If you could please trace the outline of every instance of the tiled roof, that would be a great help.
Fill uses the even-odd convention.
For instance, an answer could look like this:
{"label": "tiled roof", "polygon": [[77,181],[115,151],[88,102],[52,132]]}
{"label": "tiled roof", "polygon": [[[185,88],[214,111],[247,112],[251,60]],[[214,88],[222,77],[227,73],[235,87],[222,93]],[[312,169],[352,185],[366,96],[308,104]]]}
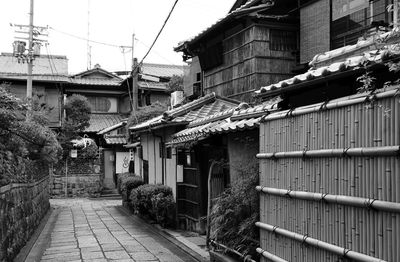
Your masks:
{"label": "tiled roof", "polygon": [[138,83],[138,87],[141,89],[146,90],[163,91],[169,91],[167,84],[167,83],[152,82],[148,81],[139,81]]}
{"label": "tiled roof", "polygon": [[[68,60],[66,56],[42,55],[34,58],[33,64],[33,74],[38,75],[68,75]],[[18,63],[18,59],[10,53],[2,53],[0,56],[0,72],[4,73],[27,74],[27,63]]]}
{"label": "tiled roof", "polygon": [[203,118],[207,116],[222,112],[230,108],[236,107],[240,103],[235,101],[228,99],[217,97],[214,92],[205,96],[181,106],[165,112],[164,114],[139,124],[134,126],[130,127],[130,130],[135,132],[152,128],[165,125],[185,124],[196,119]]}
{"label": "tiled roof", "polygon": [[123,145],[127,143],[126,135],[124,134],[118,134],[116,135],[104,135],[104,138],[107,144],[112,145]]}
{"label": "tiled roof", "polygon": [[175,65],[161,64],[143,63],[141,67],[141,73],[153,76],[160,77],[164,77],[169,78],[173,76],[174,75],[183,75],[185,66],[183,65]]}
{"label": "tiled roof", "polygon": [[70,82],[71,84],[80,85],[86,85],[107,86],[120,86],[122,80],[115,79],[97,78],[70,78]]}
{"label": "tiled roof", "polygon": [[90,123],[90,127],[86,128],[84,132],[98,132],[104,129],[120,123],[125,117],[119,114],[109,114],[93,113],[91,114]]}
{"label": "tiled roof", "polygon": [[224,17],[220,19],[197,35],[191,38],[186,40],[179,43],[178,42],[178,46],[173,49],[176,51],[181,51],[185,44],[188,44],[195,41],[199,39],[218,26],[228,21],[236,16],[245,14],[249,12],[252,12],[264,10],[270,8],[274,4],[269,2],[265,4],[261,3],[261,1],[259,0],[250,0],[245,3],[245,4],[241,6],[229,13]]}
{"label": "tiled roof", "polygon": [[107,134],[107,133],[117,129],[123,127],[127,124],[127,120],[124,120],[114,125],[110,126],[106,128],[105,128],[97,133],[99,135]]}
{"label": "tiled roof", "polygon": [[362,55],[350,57],[342,62],[337,62],[332,64],[328,66],[321,67],[317,69],[311,69],[307,72],[303,74],[297,75],[289,79],[283,80],[275,84],[269,85],[261,88],[255,92],[256,96],[263,97],[273,96],[278,95],[283,92],[291,89],[300,84],[307,84],[307,82],[314,81],[319,79],[323,79],[341,73],[345,72],[349,72],[353,70],[360,70],[360,67],[364,65],[372,65],[381,63],[393,56],[398,56],[400,53],[394,45],[392,50],[390,45],[387,50],[375,50],[368,52],[366,52]]}
{"label": "tiled roof", "polygon": [[309,64],[311,68],[316,68],[320,64],[333,63],[331,62],[337,61],[342,58],[343,60],[347,57],[353,53],[358,51],[361,52],[361,50],[367,51],[369,49],[376,49],[376,45],[385,43],[386,44],[390,44],[394,41],[398,41],[400,34],[400,29],[396,27],[392,30],[388,32],[383,33],[374,35],[366,39],[357,41],[357,44],[349,45],[329,51],[318,54],[313,57]]}
{"label": "tiled roof", "polygon": [[[232,132],[241,131],[243,130],[257,128],[263,116],[269,114],[269,113],[278,110],[277,103],[267,103],[252,108],[248,108],[237,110],[232,112],[231,109],[219,114],[215,114],[206,118],[191,122],[188,126],[189,127],[173,135],[173,139],[167,143],[171,145],[182,144],[189,142],[195,142],[206,138],[214,134],[218,134]],[[226,117],[224,119],[221,115]]]}
{"label": "tiled roof", "polygon": [[[32,75],[32,79],[33,81],[50,82],[65,82],[65,83],[69,82],[69,80],[68,76],[56,75]],[[0,72],[0,79],[5,80],[9,79],[10,80],[25,80],[27,79],[27,75],[26,73],[22,74],[8,73],[4,73]]]}

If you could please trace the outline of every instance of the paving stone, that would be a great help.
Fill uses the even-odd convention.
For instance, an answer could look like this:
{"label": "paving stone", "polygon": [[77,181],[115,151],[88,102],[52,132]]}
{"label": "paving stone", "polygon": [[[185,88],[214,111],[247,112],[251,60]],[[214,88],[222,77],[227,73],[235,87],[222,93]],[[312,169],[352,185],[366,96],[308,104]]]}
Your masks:
{"label": "paving stone", "polygon": [[104,258],[104,256],[102,252],[81,252],[82,258],[85,259],[93,259]]}
{"label": "paving stone", "polygon": [[135,261],[139,260],[144,261],[156,261],[157,259],[154,255],[149,252],[137,252],[133,253],[129,253],[129,254]]}
{"label": "paving stone", "polygon": [[107,259],[128,259],[130,258],[129,254],[124,251],[111,251],[107,252],[104,252],[105,255]]}

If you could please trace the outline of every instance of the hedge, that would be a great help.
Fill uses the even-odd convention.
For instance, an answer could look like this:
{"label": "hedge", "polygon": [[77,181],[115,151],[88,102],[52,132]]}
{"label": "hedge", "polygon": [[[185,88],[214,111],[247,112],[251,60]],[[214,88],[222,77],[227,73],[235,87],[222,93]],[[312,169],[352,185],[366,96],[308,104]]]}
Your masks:
{"label": "hedge", "polygon": [[129,204],[129,196],[132,190],[144,184],[142,178],[131,173],[124,173],[118,176],[117,185],[118,190],[122,196],[123,202],[128,202],[128,206]]}
{"label": "hedge", "polygon": [[130,197],[130,201],[131,207],[137,214],[148,217],[163,226],[166,227],[166,226],[173,227],[175,226],[175,214],[176,206],[171,188],[163,185],[156,185],[146,184],[142,185],[131,191]]}

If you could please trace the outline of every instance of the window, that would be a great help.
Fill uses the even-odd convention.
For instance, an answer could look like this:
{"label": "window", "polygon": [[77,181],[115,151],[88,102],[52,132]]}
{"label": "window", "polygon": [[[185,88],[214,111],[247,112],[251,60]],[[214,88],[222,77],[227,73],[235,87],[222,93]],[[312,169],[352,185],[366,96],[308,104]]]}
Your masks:
{"label": "window", "polygon": [[92,108],[92,112],[103,112],[116,113],[117,111],[117,100],[116,98],[100,97],[89,97],[91,96],[87,97],[90,104]]}
{"label": "window", "polygon": [[287,31],[275,30],[271,29],[270,49],[272,50],[279,51],[293,51],[297,49],[296,33],[295,32]]}
{"label": "window", "polygon": [[372,26],[373,22],[388,26],[392,21],[392,14],[387,12],[386,6],[392,3],[392,0],[377,0],[373,1],[367,0],[332,0],[332,10],[331,33],[331,49],[335,49],[343,46],[357,43],[358,39],[367,33],[367,32]]}

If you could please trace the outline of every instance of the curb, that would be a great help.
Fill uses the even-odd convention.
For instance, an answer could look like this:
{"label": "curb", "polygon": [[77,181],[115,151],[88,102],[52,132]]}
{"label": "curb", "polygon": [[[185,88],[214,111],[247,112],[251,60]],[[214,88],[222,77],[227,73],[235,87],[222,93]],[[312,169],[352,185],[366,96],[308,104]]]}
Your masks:
{"label": "curb", "polygon": [[152,224],[150,224],[145,221],[141,218],[135,215],[129,210],[122,206],[117,207],[123,212],[130,216],[132,219],[140,221],[141,223],[145,225],[155,233],[163,237],[175,245],[183,251],[193,257],[194,261],[203,262],[207,262],[211,261],[208,258],[204,257],[200,254],[184,243],[180,241],[174,236],[162,229]]}

